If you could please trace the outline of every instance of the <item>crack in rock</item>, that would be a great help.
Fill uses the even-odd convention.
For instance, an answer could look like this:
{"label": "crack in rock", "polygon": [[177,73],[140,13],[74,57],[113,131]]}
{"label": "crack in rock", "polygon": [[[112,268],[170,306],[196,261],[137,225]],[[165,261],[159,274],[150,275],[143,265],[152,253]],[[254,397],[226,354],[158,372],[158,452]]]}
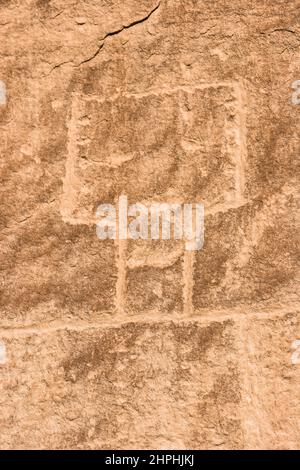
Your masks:
{"label": "crack in rock", "polygon": [[160,2],[144,17],[136,20],[132,22],[127,25],[124,25],[120,28],[114,31],[107,33],[104,37],[100,39],[101,43],[93,54],[93,55],[85,59],[79,63],[74,65],[72,61],[65,61],[61,63],[54,66],[51,70],[48,75],[50,75],[55,69],[59,68],[63,65],[69,64],[73,64],[73,67],[79,67],[84,64],[91,61],[96,58],[104,46],[105,44],[105,40],[109,37],[117,35],[124,31],[129,29],[137,25],[141,24],[145,22],[158,10],[160,6]]}

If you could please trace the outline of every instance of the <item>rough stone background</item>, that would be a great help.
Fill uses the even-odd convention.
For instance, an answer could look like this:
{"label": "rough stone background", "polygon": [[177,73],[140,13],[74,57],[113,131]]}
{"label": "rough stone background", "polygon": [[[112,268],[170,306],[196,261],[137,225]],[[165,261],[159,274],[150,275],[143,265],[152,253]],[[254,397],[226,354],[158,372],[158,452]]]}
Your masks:
{"label": "rough stone background", "polygon": [[[0,99],[1,193],[0,220],[0,448],[87,448],[294,449],[300,446],[300,356],[292,346],[300,337],[299,308],[299,152],[300,106],[291,104],[291,84],[300,78],[300,2],[296,0],[213,0],[0,0],[0,78],[6,87],[6,99]],[[133,202],[203,201],[206,208],[204,249],[193,254],[185,253],[182,244],[173,242],[127,242],[100,241],[96,235],[94,216],[99,202],[114,202],[122,192]]]}

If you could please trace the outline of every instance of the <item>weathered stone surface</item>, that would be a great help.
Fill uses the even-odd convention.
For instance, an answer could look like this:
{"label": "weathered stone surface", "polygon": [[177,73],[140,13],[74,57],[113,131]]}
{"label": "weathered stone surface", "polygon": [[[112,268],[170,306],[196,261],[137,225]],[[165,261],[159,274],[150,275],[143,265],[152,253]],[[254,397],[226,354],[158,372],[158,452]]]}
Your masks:
{"label": "weathered stone surface", "polygon": [[294,338],[300,336],[300,330],[299,313],[290,314],[279,317],[269,315],[258,315],[257,318],[250,319],[242,325],[241,332],[244,344],[245,356],[243,356],[245,370],[243,395],[245,402],[245,417],[244,428],[246,432],[245,437],[246,447],[262,449],[268,448],[275,449],[299,449],[300,441],[300,427],[299,393],[300,385],[299,362],[296,358],[300,359],[299,354],[294,354]]}
{"label": "weathered stone surface", "polygon": [[1,416],[2,420],[1,447],[119,448],[212,447],[217,446],[235,448],[243,446],[243,434],[240,410],[241,390],[239,359],[235,343],[235,327],[231,319],[202,325],[192,322],[180,324],[164,323],[131,323],[115,328],[74,331],[63,330],[41,334],[30,333],[5,340],[9,363],[1,369]]}
{"label": "weathered stone surface", "polygon": [[300,333],[299,317],[295,313],[272,317],[256,315],[248,318],[241,314],[234,319],[216,317],[216,321],[207,319],[198,321],[145,323],[136,322],[113,327],[87,328],[83,326],[73,329],[59,328],[42,332],[26,330],[14,336],[5,331],[1,339],[6,349],[7,363],[1,366],[1,448],[194,448],[299,448],[299,408],[297,400],[299,377],[298,368],[291,365],[291,343]]}
{"label": "weathered stone surface", "polygon": [[[203,1],[185,0],[87,0],[13,0],[0,2],[0,323],[1,448],[175,448],[299,448],[299,365],[297,347],[299,339],[299,142],[300,106],[292,102],[292,83],[299,79],[299,2],[282,0]],[[116,203],[123,193],[130,203],[174,202],[205,203],[205,242],[202,250],[188,254],[183,241],[99,240],[96,234],[96,207],[101,203]]]}
{"label": "weathered stone surface", "polygon": [[294,185],[285,184],[281,190],[273,194],[255,198],[249,203],[236,210],[231,210],[207,217],[206,222],[206,241],[203,250],[197,252],[195,266],[194,304],[196,309],[213,306],[222,308],[244,304],[253,306],[258,305],[265,305],[276,307],[292,306],[299,303],[299,272],[298,201],[295,191],[297,187],[296,181]]}
{"label": "weathered stone surface", "polygon": [[46,323],[52,320],[67,317],[83,318],[91,321],[98,317],[98,312],[107,313],[115,311],[115,303],[117,272],[114,242],[110,240],[102,243],[95,235],[95,228],[83,225],[70,226],[61,222],[60,218],[49,211],[33,218],[31,224],[21,222],[16,230],[7,235],[3,241],[3,250],[1,254],[1,280],[2,286],[1,301],[1,325],[5,327],[11,325],[22,326],[29,325],[38,322]]}

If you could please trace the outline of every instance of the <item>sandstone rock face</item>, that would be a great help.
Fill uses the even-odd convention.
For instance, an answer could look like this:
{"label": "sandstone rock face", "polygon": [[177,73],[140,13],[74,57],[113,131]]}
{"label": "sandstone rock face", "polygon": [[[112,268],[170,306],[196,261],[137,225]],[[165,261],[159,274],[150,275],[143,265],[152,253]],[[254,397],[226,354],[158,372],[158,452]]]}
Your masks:
{"label": "sandstone rock face", "polygon": [[[0,2],[0,142],[1,148],[0,262],[0,449],[37,449],[298,449],[300,445],[299,167],[300,94],[294,82],[300,79],[299,2],[255,0],[230,1],[160,0],[10,0]],[[121,194],[132,204],[203,202],[205,209],[205,239],[203,249],[189,253],[181,240],[100,240],[96,233],[96,208],[101,203],[115,204]]]}

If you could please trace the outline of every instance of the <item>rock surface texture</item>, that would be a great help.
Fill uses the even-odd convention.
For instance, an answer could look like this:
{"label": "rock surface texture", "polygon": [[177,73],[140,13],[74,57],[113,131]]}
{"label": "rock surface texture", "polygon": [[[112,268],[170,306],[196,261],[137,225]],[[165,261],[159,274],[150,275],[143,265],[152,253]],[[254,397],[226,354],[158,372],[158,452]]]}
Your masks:
{"label": "rock surface texture", "polygon": [[[300,105],[291,84],[300,79],[300,1],[287,0],[0,0],[0,194],[0,449],[300,449],[299,167]],[[205,208],[205,241],[202,250],[187,253],[181,241],[101,240],[96,236],[95,213],[99,203],[115,203],[122,193],[132,203],[203,201]]]}

